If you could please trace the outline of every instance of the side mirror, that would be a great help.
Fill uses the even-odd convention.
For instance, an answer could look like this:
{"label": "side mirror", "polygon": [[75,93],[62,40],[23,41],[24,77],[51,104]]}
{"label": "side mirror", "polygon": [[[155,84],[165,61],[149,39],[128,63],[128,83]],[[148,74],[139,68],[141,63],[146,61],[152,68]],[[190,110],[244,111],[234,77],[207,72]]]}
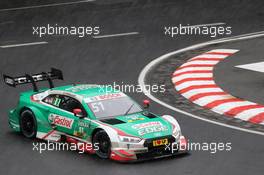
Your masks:
{"label": "side mirror", "polygon": [[145,109],[149,108],[150,104],[150,101],[148,100],[143,100],[143,105],[144,109]]}
{"label": "side mirror", "polygon": [[73,111],[74,115],[80,118],[83,118],[84,116],[81,109],[77,108],[75,109],[73,109]]}

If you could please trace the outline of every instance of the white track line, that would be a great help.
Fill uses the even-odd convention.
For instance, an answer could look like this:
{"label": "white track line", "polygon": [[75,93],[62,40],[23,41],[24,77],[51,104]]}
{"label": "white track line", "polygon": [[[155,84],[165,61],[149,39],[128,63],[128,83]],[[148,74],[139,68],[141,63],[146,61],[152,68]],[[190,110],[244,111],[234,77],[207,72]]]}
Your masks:
{"label": "white track line", "polygon": [[37,42],[25,43],[19,44],[5,45],[0,46],[0,48],[10,48],[17,47],[28,46],[37,45],[46,44],[49,42],[44,41],[42,42]]}
{"label": "white track line", "polygon": [[0,25],[2,25],[14,23],[14,21],[7,21],[3,22],[0,22]]}
{"label": "white track line", "polygon": [[69,5],[83,3],[96,1],[94,0],[80,0],[82,1],[69,2],[59,3],[47,4],[32,6],[19,7],[15,8],[1,9],[0,8],[0,12],[11,11],[22,10],[31,9],[40,8],[47,7],[51,7],[65,5]]}
{"label": "white track line", "polygon": [[239,65],[235,66],[235,67],[244,69],[258,72],[262,72],[263,73],[264,72],[263,68],[264,66],[264,62],[256,62],[258,63],[253,63],[249,64]]}
{"label": "white track line", "polygon": [[[258,38],[259,37],[264,36],[264,31],[259,31],[261,32],[256,32],[237,36],[225,38],[217,40],[210,41],[194,45],[172,52],[169,53],[157,58],[152,61],[147,65],[144,68],[140,73],[138,80],[139,85],[142,87],[145,87],[145,78],[148,72],[156,65],[164,60],[168,59],[169,57],[173,55],[182,53],[187,51],[196,49],[211,45],[213,44],[222,43],[234,41],[243,40],[254,38]],[[182,110],[173,106],[170,105],[160,100],[151,94],[145,89],[143,88],[143,93],[148,97],[154,101],[162,105],[167,108],[172,110],[183,114],[190,117],[194,118],[211,123],[229,128],[230,128],[246,132],[251,133],[262,135],[264,136],[264,132],[261,132],[234,126],[219,122],[207,119]]]}
{"label": "white track line", "polygon": [[131,32],[127,33],[123,33],[115,34],[105,35],[91,36],[96,39],[104,38],[113,37],[125,36],[132,35],[136,35],[140,33],[138,32]]}

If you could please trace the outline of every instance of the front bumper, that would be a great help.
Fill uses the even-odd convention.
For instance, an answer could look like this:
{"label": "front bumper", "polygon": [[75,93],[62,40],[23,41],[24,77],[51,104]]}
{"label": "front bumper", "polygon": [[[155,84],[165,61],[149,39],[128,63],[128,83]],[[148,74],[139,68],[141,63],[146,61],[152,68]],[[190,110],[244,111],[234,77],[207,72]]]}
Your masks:
{"label": "front bumper", "polygon": [[112,149],[110,157],[113,160],[121,162],[131,162],[147,160],[155,159],[177,155],[187,153],[188,149],[187,148],[187,140],[184,136],[180,136],[179,140],[172,142],[171,142],[167,145],[166,145],[159,147],[155,147],[155,148],[150,146],[145,142],[142,148],[132,149]]}
{"label": "front bumper", "polygon": [[20,131],[20,127],[19,122],[17,111],[16,109],[13,109],[9,111],[8,115],[8,119],[9,127],[15,131],[19,132]]}

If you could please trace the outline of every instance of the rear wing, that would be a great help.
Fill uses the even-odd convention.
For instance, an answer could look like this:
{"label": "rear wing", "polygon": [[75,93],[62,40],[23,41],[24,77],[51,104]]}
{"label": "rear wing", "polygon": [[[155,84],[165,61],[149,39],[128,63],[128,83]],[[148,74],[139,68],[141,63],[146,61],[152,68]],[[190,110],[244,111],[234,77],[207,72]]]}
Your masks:
{"label": "rear wing", "polygon": [[59,79],[59,80],[63,80],[63,74],[61,70],[53,68],[52,67],[50,72],[44,72],[32,75],[26,74],[25,76],[13,77],[9,76],[4,74],[3,77],[5,83],[10,86],[15,87],[18,85],[26,84],[31,83],[33,87],[33,89],[36,93],[38,90],[38,86],[37,88],[36,82],[43,81],[48,81],[49,83],[50,88],[54,88],[54,85],[52,80]]}

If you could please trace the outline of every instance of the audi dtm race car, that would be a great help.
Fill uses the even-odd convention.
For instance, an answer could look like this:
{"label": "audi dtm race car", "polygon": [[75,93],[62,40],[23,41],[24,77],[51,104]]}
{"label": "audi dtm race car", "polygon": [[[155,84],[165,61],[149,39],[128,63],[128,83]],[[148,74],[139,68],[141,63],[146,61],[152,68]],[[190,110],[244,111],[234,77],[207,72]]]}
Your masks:
{"label": "audi dtm race car", "polygon": [[[9,110],[9,125],[14,131],[21,132],[26,138],[36,138],[54,142],[60,142],[64,141],[76,144],[81,143],[88,145],[92,145],[92,149],[86,151],[90,153],[95,153],[101,158],[108,158],[119,161],[133,161],[151,159],[170,156],[182,153],[186,153],[186,146],[187,142],[181,131],[179,124],[172,116],[167,115],[159,116],[148,111],[149,101],[144,99],[144,107],[142,107],[129,97],[120,91],[113,89],[110,90],[98,85],[71,85],[58,87],[54,87],[52,80],[57,79],[63,79],[62,71],[52,68],[51,72],[15,77],[4,75],[4,80],[7,85],[15,87],[17,85],[31,83],[33,87],[33,91],[24,92],[20,94],[19,102],[15,109]],[[50,88],[42,89],[37,88],[36,81],[48,81]]]}

